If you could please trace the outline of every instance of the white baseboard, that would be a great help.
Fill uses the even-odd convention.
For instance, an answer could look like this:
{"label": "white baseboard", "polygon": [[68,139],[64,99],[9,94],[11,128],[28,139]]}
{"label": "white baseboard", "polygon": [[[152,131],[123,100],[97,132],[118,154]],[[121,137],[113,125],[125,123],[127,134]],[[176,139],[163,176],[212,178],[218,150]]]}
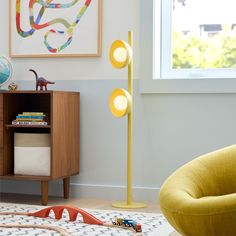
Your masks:
{"label": "white baseboard", "polygon": [[[111,200],[116,200],[121,201],[126,200],[126,186],[101,185],[85,184],[74,183],[70,183],[70,196],[74,198],[91,198]],[[19,181],[0,181],[0,192],[14,193],[25,194],[33,194],[40,195],[40,183],[36,182],[26,181],[27,182]],[[136,201],[154,202],[158,202],[158,198],[159,188],[143,187],[134,187],[132,188],[133,192],[133,200]],[[49,195],[54,196],[63,196],[63,187],[61,182],[57,181],[49,182]]]}

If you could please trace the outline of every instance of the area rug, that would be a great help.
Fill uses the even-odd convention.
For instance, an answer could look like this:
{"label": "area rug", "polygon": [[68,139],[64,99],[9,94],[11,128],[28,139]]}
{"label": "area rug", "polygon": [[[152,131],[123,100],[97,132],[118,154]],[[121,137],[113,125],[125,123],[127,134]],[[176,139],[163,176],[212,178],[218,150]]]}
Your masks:
{"label": "area rug", "polygon": [[[111,222],[115,217],[120,218],[125,218],[132,219],[141,224],[142,228],[142,233],[135,233],[131,231],[126,229],[102,226],[85,224],[84,225],[82,217],[78,214],[77,220],[73,222],[69,221],[68,213],[65,211],[61,220],[56,220],[52,212],[48,218],[37,218],[29,216],[13,215],[0,215],[0,224],[8,225],[12,224],[31,225],[41,225],[56,226],[65,230],[69,235],[74,236],[82,236],[86,235],[91,236],[124,236],[129,235],[162,236],[169,236],[174,230],[169,224],[162,214],[156,214],[136,212],[118,211],[90,209],[83,209],[102,221]],[[34,228],[0,228],[0,235],[8,235],[19,236],[27,235],[34,236],[32,235],[49,236],[60,236],[60,234],[54,231],[50,230]],[[34,212],[44,208],[46,207],[32,205],[14,204],[4,203],[0,203],[0,212]]]}

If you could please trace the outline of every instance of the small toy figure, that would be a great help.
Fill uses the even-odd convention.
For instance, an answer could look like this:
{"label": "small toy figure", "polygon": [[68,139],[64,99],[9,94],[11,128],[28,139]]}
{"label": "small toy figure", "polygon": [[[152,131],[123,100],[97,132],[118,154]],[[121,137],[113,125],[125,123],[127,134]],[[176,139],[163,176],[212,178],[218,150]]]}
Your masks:
{"label": "small toy figure", "polygon": [[41,91],[42,91],[44,86],[45,90],[46,92],[47,90],[47,84],[55,84],[55,82],[51,82],[42,77],[38,77],[38,75],[35,70],[31,69],[29,71],[33,72],[35,74],[36,80],[36,89],[37,91],[39,86]]}
{"label": "small toy figure", "polygon": [[13,91],[17,90],[17,86],[18,87],[16,83],[13,82],[8,85],[8,89],[9,91]]}

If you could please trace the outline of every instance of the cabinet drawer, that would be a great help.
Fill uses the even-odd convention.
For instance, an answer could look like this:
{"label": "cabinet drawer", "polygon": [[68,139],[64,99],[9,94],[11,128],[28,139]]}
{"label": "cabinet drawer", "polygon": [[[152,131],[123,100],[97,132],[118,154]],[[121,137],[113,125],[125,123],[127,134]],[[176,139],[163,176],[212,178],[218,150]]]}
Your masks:
{"label": "cabinet drawer", "polygon": [[3,175],[3,150],[1,147],[0,152],[0,176]]}
{"label": "cabinet drawer", "polygon": [[0,120],[3,120],[3,94],[0,94]]}

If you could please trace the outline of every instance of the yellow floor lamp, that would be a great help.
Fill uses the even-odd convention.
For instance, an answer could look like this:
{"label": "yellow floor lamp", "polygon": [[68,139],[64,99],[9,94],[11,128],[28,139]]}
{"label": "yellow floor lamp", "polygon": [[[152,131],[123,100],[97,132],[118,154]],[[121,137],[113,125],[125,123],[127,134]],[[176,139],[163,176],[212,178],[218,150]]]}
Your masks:
{"label": "yellow floor lamp", "polygon": [[118,40],[114,41],[111,47],[110,52],[110,60],[112,65],[116,68],[120,69],[126,67],[128,64],[128,92],[124,89],[120,88],[115,89],[112,93],[109,101],[110,109],[113,115],[117,117],[122,117],[128,114],[128,122],[127,155],[127,202],[120,202],[112,204],[112,206],[120,208],[139,208],[146,207],[146,204],[142,203],[133,202],[132,195],[132,107],[133,85],[133,67],[132,48],[133,36],[132,32],[128,32],[128,43],[122,40]]}

